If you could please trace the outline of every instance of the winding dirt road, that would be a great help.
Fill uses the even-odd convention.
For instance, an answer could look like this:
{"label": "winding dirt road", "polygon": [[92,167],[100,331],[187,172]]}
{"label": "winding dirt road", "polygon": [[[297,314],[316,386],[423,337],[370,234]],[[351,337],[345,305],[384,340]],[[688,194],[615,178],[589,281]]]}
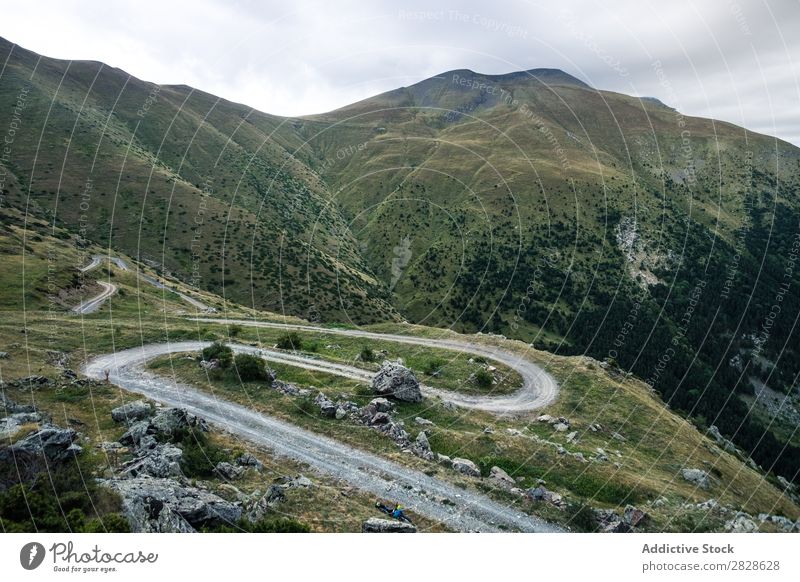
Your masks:
{"label": "winding dirt road", "polygon": [[[175,293],[184,301],[201,311],[208,312],[212,312],[216,310],[186,294],[169,287],[154,277],[139,272],[138,278],[159,289],[171,291]],[[106,299],[115,293],[117,288],[113,284],[107,283],[99,282],[105,289],[101,294],[72,309],[77,313],[85,314],[92,313],[98,309]],[[86,273],[96,268],[101,264],[103,260],[109,260],[122,270],[126,271],[130,270],[126,262],[119,257],[104,255],[93,255],[90,263],[78,270],[82,273]],[[108,286],[114,287],[112,292],[107,292]],[[83,310],[85,306],[89,306],[90,310]]]}
{"label": "winding dirt road", "polygon": [[[88,377],[103,379],[107,370],[111,382],[127,390],[138,393],[171,406],[181,407],[232,433],[270,449],[277,455],[286,456],[377,496],[392,499],[416,512],[458,531],[493,531],[553,532],[564,531],[559,527],[494,501],[484,495],[465,489],[318,434],[214,396],[182,383],[147,372],[144,368],[146,361],[166,354],[200,350],[209,344],[205,342],[182,342],[167,344],[154,344],[97,357],[86,364],[83,370]],[[240,351],[261,352],[258,348],[247,346],[231,346]]]}
{"label": "winding dirt road", "polygon": [[73,311],[79,314],[89,314],[94,312],[110,297],[117,292],[117,288],[114,284],[102,281],[96,281],[104,289],[101,293],[94,297],[85,301],[73,308]]}
{"label": "winding dirt road", "polygon": [[[494,396],[466,395],[424,386],[424,391],[429,395],[438,396],[463,408],[483,410],[499,415],[525,413],[547,406],[554,401],[558,394],[558,385],[553,377],[537,365],[513,352],[497,347],[461,340],[425,338],[398,334],[385,334],[352,329],[326,328],[315,326],[287,324],[234,319],[191,318],[196,321],[229,325],[236,325],[339,335],[409,344],[418,346],[438,348],[482,356],[503,363],[518,372],[523,380],[523,386],[512,394]],[[364,374],[369,372],[352,367],[280,352],[271,352],[283,358],[292,358],[302,367],[324,371],[357,379],[364,379]]]}

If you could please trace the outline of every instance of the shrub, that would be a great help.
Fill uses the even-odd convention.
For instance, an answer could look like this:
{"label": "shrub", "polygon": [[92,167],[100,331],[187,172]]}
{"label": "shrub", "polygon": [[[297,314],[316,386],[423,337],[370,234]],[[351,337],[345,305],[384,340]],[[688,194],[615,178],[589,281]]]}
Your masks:
{"label": "shrub", "polygon": [[375,360],[375,356],[374,352],[371,347],[367,346],[363,346],[359,354],[360,360],[366,362],[372,362]]}
{"label": "shrub", "polygon": [[234,365],[240,380],[244,382],[251,381],[265,380],[268,376],[266,365],[264,360],[257,356],[249,354],[237,354],[234,359]]}
{"label": "shrub", "polygon": [[[75,463],[55,464],[24,477],[24,482],[19,481],[20,475],[14,470],[15,481],[5,481],[4,485],[9,487],[0,492],[0,523],[5,532],[75,532],[92,531],[98,519],[104,519],[109,516],[108,510],[118,511],[120,503],[118,495],[107,496],[109,492],[99,488],[95,481],[84,477],[97,469],[89,459],[84,458]],[[125,532],[130,528],[125,520]],[[32,464],[34,471],[38,467]]]}
{"label": "shrub", "polygon": [[594,512],[590,506],[586,505],[582,500],[576,503],[569,503],[566,510],[568,517],[568,525],[577,531],[593,533],[597,530],[597,521]]}
{"label": "shrub", "polygon": [[302,349],[303,341],[297,332],[289,332],[279,336],[276,346],[280,349],[298,351]]}
{"label": "shrub", "polygon": [[243,329],[241,325],[237,324],[231,324],[228,329],[229,335],[232,339],[233,338],[237,337],[241,333]]}
{"label": "shrub", "polygon": [[492,374],[485,369],[482,368],[475,373],[473,377],[476,385],[481,388],[490,388],[494,381]]}
{"label": "shrub", "polygon": [[310,532],[310,527],[303,523],[290,518],[281,517],[279,518],[264,518],[256,522],[251,522],[247,520],[242,520],[235,526],[227,524],[222,524],[212,528],[206,528],[202,531],[214,533],[306,533]]}
{"label": "shrub", "polygon": [[172,442],[180,445],[183,452],[180,463],[181,469],[188,478],[206,478],[215,476],[214,469],[219,462],[230,461],[229,456],[218,446],[210,442],[206,432],[188,430],[180,430],[172,434]]}
{"label": "shrub", "polygon": [[425,374],[429,375],[440,374],[445,364],[444,360],[439,358],[435,358],[427,361],[424,365],[422,370]]}
{"label": "shrub", "polygon": [[220,368],[227,369],[231,364],[233,360],[233,353],[230,347],[225,345],[221,341],[216,341],[202,350],[202,360],[209,361],[216,359],[219,363]]}

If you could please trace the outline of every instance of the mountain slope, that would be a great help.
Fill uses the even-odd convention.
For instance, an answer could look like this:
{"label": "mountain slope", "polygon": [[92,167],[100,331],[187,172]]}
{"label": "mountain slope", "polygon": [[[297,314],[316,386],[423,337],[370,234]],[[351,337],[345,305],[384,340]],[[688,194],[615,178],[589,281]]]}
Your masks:
{"label": "mountain slope", "polygon": [[236,302],[314,317],[321,313],[340,319],[379,319],[396,317],[380,285],[366,268],[341,216],[331,205],[326,187],[304,163],[290,154],[304,147],[288,122],[183,86],[155,86],[99,63],[61,61],[42,57],[1,40],[0,110],[10,123],[20,96],[24,104],[6,167],[5,196],[7,203],[80,232],[88,241],[122,250]]}
{"label": "mountain slope", "polygon": [[316,320],[370,322],[396,318],[463,331],[492,330],[562,354],[588,354],[645,379],[673,407],[702,427],[715,425],[767,469],[794,481],[800,471],[798,377],[800,358],[795,324],[800,314],[798,291],[800,149],[727,123],[688,117],[662,103],[594,89],[563,72],[545,69],[490,76],[464,70],[450,72],[322,115],[293,119],[270,116],[184,86],[158,87],[97,63],[49,60],[2,41],[0,45],[0,112],[10,121],[21,93],[27,103],[7,162],[6,203],[174,273],[176,277],[237,302]]}
{"label": "mountain slope", "polygon": [[[670,404],[704,425],[717,424],[765,465],[793,479],[797,474],[799,402],[795,379],[800,370],[800,356],[794,330],[800,307],[795,294],[779,290],[800,288],[795,262],[798,250],[800,151],[793,145],[725,123],[689,117],[656,101],[596,90],[564,74],[547,77],[525,73],[495,76],[457,70],[303,122],[304,135],[315,149],[326,153],[348,151],[322,172],[363,245],[371,269],[391,287],[397,308],[413,321],[468,331],[491,330],[563,353],[586,353],[622,366],[652,384]],[[780,323],[772,321],[776,303],[781,311]]]}

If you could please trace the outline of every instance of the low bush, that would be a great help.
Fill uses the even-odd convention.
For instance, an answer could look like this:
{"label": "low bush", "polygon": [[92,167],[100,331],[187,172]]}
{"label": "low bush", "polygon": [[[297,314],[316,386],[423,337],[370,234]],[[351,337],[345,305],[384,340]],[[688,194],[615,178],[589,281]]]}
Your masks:
{"label": "low bush", "polygon": [[207,478],[215,476],[214,469],[219,462],[226,461],[230,462],[231,458],[222,448],[210,442],[207,433],[197,430],[188,429],[174,432],[171,439],[174,444],[179,445],[183,452],[180,463],[183,473],[190,478]]}
{"label": "low bush", "polygon": [[276,344],[279,349],[298,351],[302,349],[303,345],[302,339],[297,332],[288,332],[278,337]]}
{"label": "low bush", "polygon": [[265,361],[261,358],[257,356],[249,354],[237,354],[234,359],[234,367],[238,375],[239,379],[243,382],[265,380],[269,377]]}
{"label": "low bush", "polygon": [[487,370],[483,368],[474,373],[473,379],[476,385],[481,388],[485,389],[491,387],[494,382],[494,379],[491,373]]}
{"label": "low bush", "polygon": [[233,360],[233,353],[230,347],[219,341],[215,341],[209,346],[202,350],[202,359],[205,361],[218,360],[220,368],[225,369],[229,368]]}
{"label": "low bush", "polygon": [[360,351],[359,356],[360,360],[366,362],[372,362],[375,360],[375,356],[374,352],[371,347],[367,346],[363,346]]}

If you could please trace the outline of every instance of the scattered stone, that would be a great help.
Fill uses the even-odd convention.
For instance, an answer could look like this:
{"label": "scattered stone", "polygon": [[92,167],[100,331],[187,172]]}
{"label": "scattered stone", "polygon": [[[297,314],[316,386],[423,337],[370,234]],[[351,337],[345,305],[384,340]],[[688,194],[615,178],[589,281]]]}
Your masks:
{"label": "scattered stone", "polygon": [[390,413],[393,409],[393,405],[388,399],[384,398],[376,398],[371,400],[369,404],[374,406],[377,412],[381,412]]}
{"label": "scattered stone", "polygon": [[736,453],[737,449],[735,445],[729,440],[722,436],[719,430],[716,426],[712,425],[707,432],[716,442],[719,445],[725,450],[730,453]]}
{"label": "scattered stone", "polygon": [[263,469],[263,465],[253,454],[246,452],[236,458],[235,461],[236,464],[242,467],[250,467],[255,469],[259,471]]}
{"label": "scattered stone", "polygon": [[242,467],[234,465],[228,462],[223,461],[216,464],[214,469],[215,473],[227,480],[235,480],[241,477],[246,470]]}
{"label": "scattered stone", "polygon": [[443,465],[450,467],[452,467],[452,459],[448,456],[443,454],[437,453],[436,454],[436,458],[437,462]]}
{"label": "scattered stone", "polygon": [[617,432],[613,432],[611,435],[612,438],[619,441],[624,442],[627,440],[624,436]]}
{"label": "scattered stone", "polygon": [[750,515],[743,512],[738,512],[734,518],[725,523],[725,530],[734,533],[751,533],[758,530],[758,525],[752,519]]}
{"label": "scattered stone", "polygon": [[577,439],[577,435],[578,435],[577,431],[573,431],[566,435],[566,440],[569,442],[575,442]]}
{"label": "scattered stone", "polygon": [[419,383],[413,372],[398,362],[392,362],[387,360],[383,362],[381,369],[374,377],[372,383],[372,388],[375,393],[385,396],[389,396],[401,401],[408,402],[420,402],[422,399]]}
{"label": "scattered stone", "polygon": [[543,414],[543,415],[538,416],[536,420],[539,422],[542,422],[549,423],[553,421],[553,417],[547,414]]}
{"label": "scattered stone", "polygon": [[458,472],[469,476],[480,477],[480,471],[476,465],[471,460],[460,458],[452,458],[452,468]]}
{"label": "scattered stone", "polygon": [[528,489],[527,492],[528,497],[534,501],[543,501],[547,492],[546,488],[539,486],[535,488]]}
{"label": "scattered stone", "polygon": [[362,524],[362,532],[367,533],[414,533],[418,530],[413,525],[403,522],[378,518],[370,518]]}
{"label": "scattered stone", "polygon": [[428,460],[434,460],[435,456],[432,451],[425,431],[420,431],[416,439],[412,448],[412,453],[421,458]]}
{"label": "scattered stone", "polygon": [[494,481],[504,486],[512,487],[516,484],[515,480],[508,475],[502,468],[496,466],[492,466],[490,470],[489,478]]}
{"label": "scattered stone", "polygon": [[421,417],[415,417],[414,421],[417,425],[422,426],[434,426],[434,423],[431,421]]}
{"label": "scattered stone", "polygon": [[494,432],[494,430],[490,427],[488,426],[483,429],[483,433],[486,434],[493,434]]}
{"label": "scattered stone", "polygon": [[569,425],[559,422],[553,425],[554,430],[557,432],[565,432],[569,429]]}
{"label": "scattered stone", "polygon": [[707,490],[710,485],[709,476],[707,472],[699,469],[691,468],[685,468],[681,471],[683,479],[696,485],[702,489]]}
{"label": "scattered stone", "polygon": [[0,359],[5,359],[9,358],[9,353],[4,351],[0,351]]}
{"label": "scattered stone", "polygon": [[632,527],[636,527],[645,522],[649,517],[646,512],[634,506],[628,505],[624,508],[623,519],[624,523]]}
{"label": "scattered stone", "polygon": [[370,420],[370,424],[374,425],[378,425],[387,424],[391,422],[391,418],[388,413],[382,412],[377,412]]}
{"label": "scattered stone", "polygon": [[111,412],[112,418],[115,422],[131,422],[141,420],[151,415],[152,411],[149,404],[141,400],[137,400],[123,405],[113,409]]}
{"label": "scattered stone", "polygon": [[301,474],[299,474],[293,479],[288,482],[287,486],[291,488],[308,488],[312,486],[313,482],[307,477]]}
{"label": "scattered stone", "polygon": [[207,370],[214,370],[219,368],[219,362],[216,358],[211,360],[200,360],[200,366]]}
{"label": "scattered stone", "polygon": [[344,419],[347,415],[347,411],[341,407],[337,407],[335,411],[335,415],[334,415],[336,420],[340,420]]}

